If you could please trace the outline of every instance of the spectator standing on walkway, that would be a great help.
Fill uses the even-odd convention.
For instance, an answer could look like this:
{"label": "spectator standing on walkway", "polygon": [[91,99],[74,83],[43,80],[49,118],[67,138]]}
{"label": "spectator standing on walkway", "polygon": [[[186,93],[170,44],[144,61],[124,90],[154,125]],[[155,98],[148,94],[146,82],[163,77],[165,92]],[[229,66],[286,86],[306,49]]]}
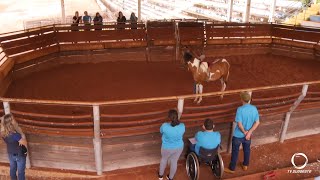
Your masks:
{"label": "spectator standing on walkway", "polygon": [[185,132],[185,127],[184,123],[181,123],[178,118],[178,114],[176,110],[170,110],[168,113],[168,119],[172,122],[168,123],[163,123],[160,129],[160,133],[162,134],[162,138],[161,157],[159,172],[159,180],[163,179],[164,172],[168,162],[170,163],[170,173],[171,174],[167,175],[167,179],[172,180],[176,172],[177,168],[177,163],[180,156],[183,150],[184,144],[183,140],[183,136]]}
{"label": "spectator standing on walkway", "polygon": [[71,26],[72,26],[72,31],[78,31],[78,29],[77,28],[73,28],[74,27],[78,27],[79,23],[81,22],[82,16],[79,16],[79,12],[77,10],[75,13],[75,16],[73,16],[73,21]]}
{"label": "spectator standing on walkway", "polygon": [[11,180],[17,180],[17,170],[18,172],[18,179],[21,180],[25,180],[26,157],[27,151],[26,146],[27,148],[27,143],[25,137],[25,136],[15,120],[11,114],[5,114],[1,119],[1,135],[7,146],[7,151],[10,164],[10,174]]}
{"label": "spectator standing on walkway", "polygon": [[[96,25],[103,25],[103,19],[101,15],[100,16],[99,12],[97,12],[96,15],[93,20],[95,26]],[[97,28],[94,30],[102,30],[102,28]]]}
{"label": "spectator standing on walkway", "polygon": [[232,152],[231,161],[228,168],[225,168],[225,172],[230,173],[235,173],[235,169],[237,164],[238,157],[240,145],[242,144],[244,155],[244,160],[241,164],[242,168],[245,172],[248,168],[250,157],[250,152],[251,138],[252,134],[258,126],[260,122],[259,121],[259,114],[257,108],[253,105],[250,104],[251,98],[251,94],[247,92],[241,92],[240,95],[243,105],[237,109],[235,120],[237,124],[236,128],[235,128],[232,140]]}
{"label": "spectator standing on walkway", "polygon": [[[91,24],[92,19],[91,16],[89,16],[87,11],[84,11],[83,22],[85,25],[86,26],[90,26]],[[86,29],[86,31],[90,31],[90,29]]]}
{"label": "spectator standing on walkway", "polygon": [[131,29],[137,29],[137,24],[138,18],[134,15],[136,14],[132,12],[130,18],[131,25]]}

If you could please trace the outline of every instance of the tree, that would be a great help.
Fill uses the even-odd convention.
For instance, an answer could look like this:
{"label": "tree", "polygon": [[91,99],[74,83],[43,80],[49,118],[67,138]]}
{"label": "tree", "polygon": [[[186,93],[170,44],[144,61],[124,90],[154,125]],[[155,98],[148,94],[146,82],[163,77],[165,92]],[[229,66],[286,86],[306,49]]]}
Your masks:
{"label": "tree", "polygon": [[303,7],[307,7],[310,6],[310,5],[312,1],[313,0],[302,0]]}

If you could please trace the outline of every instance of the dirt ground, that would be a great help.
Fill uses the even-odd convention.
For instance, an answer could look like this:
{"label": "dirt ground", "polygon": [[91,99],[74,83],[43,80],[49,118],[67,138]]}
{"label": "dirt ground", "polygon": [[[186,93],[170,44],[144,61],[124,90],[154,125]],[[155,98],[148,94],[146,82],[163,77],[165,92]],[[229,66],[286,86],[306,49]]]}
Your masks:
{"label": "dirt ground", "polygon": [[[141,62],[104,62],[102,63],[63,65],[44,71],[37,72],[16,80],[10,86],[5,96],[15,98],[47,99],[56,100],[97,101],[117,100],[180,95],[189,94],[193,94],[193,79],[190,73],[180,64],[174,64],[170,62],[155,62],[151,63]],[[294,83],[307,81],[320,80],[320,62],[307,60],[295,59],[280,56],[268,55],[249,55],[245,56],[233,56],[226,59],[231,63],[230,74],[227,90],[231,90],[247,88]],[[204,86],[204,92],[210,92],[219,91],[221,87],[220,81],[206,83]],[[285,94],[295,89],[291,88],[284,91]],[[269,96],[268,92],[260,96]],[[297,90],[300,91],[301,87]]]}
{"label": "dirt ground", "polygon": [[[263,179],[264,175],[271,171],[275,171],[275,175],[274,180],[290,180],[301,179],[320,176],[320,163],[316,160],[320,158],[320,134],[308,136],[287,140],[283,143],[274,143],[251,147],[251,159],[248,171],[243,171],[239,165],[237,166],[236,173],[232,175],[226,174],[222,177],[225,179],[233,178],[250,179],[258,180]],[[49,169],[35,168],[26,171],[27,177],[29,179],[35,180],[46,179],[88,179],[111,180],[136,180],[157,179],[158,166],[158,165],[153,165],[113,171],[104,173],[103,176],[97,177],[94,173],[90,173],[71,171],[61,171]],[[308,158],[308,165],[303,169],[308,170],[312,170],[310,174],[292,174],[288,173],[288,170],[294,170],[291,160],[292,155],[298,152],[305,153]],[[174,180],[186,180],[187,176],[185,168],[185,161],[181,160],[179,163],[177,172]],[[200,180],[215,179],[209,167],[201,164],[200,173]],[[0,167],[0,179],[8,177],[9,171],[8,166],[2,164]],[[230,154],[222,153],[224,163],[226,167],[230,160]],[[304,159],[299,157],[295,159],[296,166],[304,164]],[[243,155],[240,150],[238,162],[243,161]],[[166,174],[168,171],[167,167]]]}

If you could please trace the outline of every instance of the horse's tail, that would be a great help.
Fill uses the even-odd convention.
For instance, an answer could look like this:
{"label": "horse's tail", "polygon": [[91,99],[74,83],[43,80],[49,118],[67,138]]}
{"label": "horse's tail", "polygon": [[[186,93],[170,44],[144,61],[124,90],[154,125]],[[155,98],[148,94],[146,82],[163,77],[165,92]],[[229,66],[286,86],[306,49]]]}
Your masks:
{"label": "horse's tail", "polygon": [[226,86],[228,81],[229,75],[230,65],[228,61],[226,59],[222,59],[222,63],[223,62],[227,64],[227,72],[225,76],[224,77],[224,81],[226,84]]}

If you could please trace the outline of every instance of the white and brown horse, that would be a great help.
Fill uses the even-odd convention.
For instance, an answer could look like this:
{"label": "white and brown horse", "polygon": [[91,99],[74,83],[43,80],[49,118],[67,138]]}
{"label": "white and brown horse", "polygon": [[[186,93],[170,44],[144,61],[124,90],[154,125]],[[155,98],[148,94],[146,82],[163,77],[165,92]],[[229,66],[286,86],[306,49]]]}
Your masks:
{"label": "white and brown horse", "polygon": [[[188,68],[192,73],[194,80],[196,84],[196,94],[202,94],[203,92],[203,84],[206,82],[215,81],[220,79],[222,88],[221,89],[222,92],[225,91],[228,82],[230,65],[227,61],[226,59],[218,59],[213,62],[209,62],[201,61],[205,58],[201,57],[196,58],[191,52],[184,52],[183,57],[184,60],[188,67]],[[202,97],[201,95],[196,97],[194,101],[198,103],[198,104],[202,101]],[[221,100],[223,97],[223,95],[221,95]]]}

